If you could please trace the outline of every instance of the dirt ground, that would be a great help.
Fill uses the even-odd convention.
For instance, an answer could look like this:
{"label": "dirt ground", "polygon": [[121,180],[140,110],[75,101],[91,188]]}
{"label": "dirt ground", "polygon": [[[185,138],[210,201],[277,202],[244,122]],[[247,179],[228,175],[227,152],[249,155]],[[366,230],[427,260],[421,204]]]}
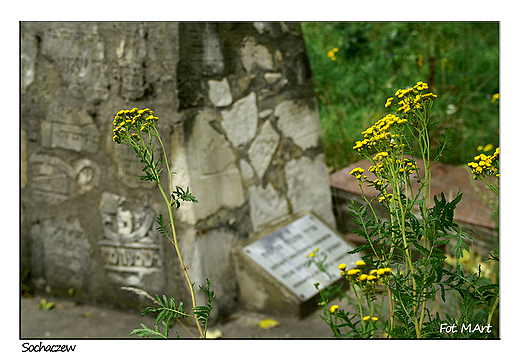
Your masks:
{"label": "dirt ground", "polygon": [[[137,312],[127,312],[106,307],[102,307],[85,304],[80,306],[72,299],[60,299],[45,295],[37,295],[32,298],[21,298],[21,309],[20,338],[25,339],[52,339],[69,338],[82,339],[86,338],[107,339],[138,338],[134,336],[129,336],[129,332],[143,324],[152,329],[155,318],[151,316],[143,317]],[[227,323],[220,323],[210,327],[208,335],[214,335],[220,338],[232,338],[249,339],[254,338],[277,339],[313,339],[332,338],[332,332],[329,327],[319,316],[323,311],[319,309],[302,320],[295,317],[283,317],[240,311],[232,315]],[[197,330],[193,327],[186,327],[188,331],[177,323],[170,331],[170,337],[174,337],[177,330],[181,338],[191,338],[190,333],[197,336]],[[269,329],[264,329],[259,326],[259,322],[269,318],[276,320],[280,325]],[[54,307],[45,311],[39,307],[42,299],[48,302],[54,302]]]}

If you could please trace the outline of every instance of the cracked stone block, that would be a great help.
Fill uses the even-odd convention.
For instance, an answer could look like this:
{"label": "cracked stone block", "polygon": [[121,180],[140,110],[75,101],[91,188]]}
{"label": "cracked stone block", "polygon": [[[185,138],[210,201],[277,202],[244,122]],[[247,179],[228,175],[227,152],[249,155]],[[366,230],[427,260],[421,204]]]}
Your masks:
{"label": "cracked stone block", "polygon": [[280,138],[280,136],[272,126],[270,122],[268,121],[263,124],[257,137],[253,141],[249,149],[248,154],[251,161],[252,165],[255,170],[257,175],[261,178],[267,169],[278,146]]}
{"label": "cracked stone block", "polygon": [[32,36],[27,34],[22,34],[21,39],[21,47],[20,66],[21,64],[20,81],[21,93],[24,94],[29,86],[33,83],[35,76],[36,59],[38,50],[38,44],[36,36]]}
{"label": "cracked stone block", "polygon": [[44,277],[47,283],[55,287],[73,287],[79,290],[86,285],[89,279],[91,272],[91,260],[92,248],[84,231],[78,219],[69,220],[64,217],[53,220],[49,219],[32,226],[31,231],[32,236],[35,240],[32,251],[34,270],[35,275],[40,275]]}
{"label": "cracked stone block", "polygon": [[241,207],[245,201],[241,175],[237,166],[233,163],[224,171],[216,174],[206,175],[192,176],[190,183],[190,190],[201,203],[200,204],[186,203],[183,207],[186,205],[193,207],[195,214],[195,221],[206,218],[214,213],[223,206],[231,209]]}
{"label": "cracked stone block", "polygon": [[[190,279],[198,285],[206,286],[206,278],[213,280],[211,287],[218,296],[213,303],[212,317],[216,319],[232,311],[235,306],[237,295],[236,282],[234,282],[234,268],[231,256],[231,250],[237,242],[237,238],[235,234],[230,231],[222,229],[209,230],[204,234],[195,235],[192,255],[192,259],[186,259],[190,267]],[[206,296],[196,285],[197,300],[204,300]],[[216,282],[219,280],[228,280],[228,282]]]}
{"label": "cracked stone block", "polygon": [[228,78],[224,78],[220,81],[216,80],[208,80],[209,92],[209,97],[214,106],[219,107],[225,107],[231,105],[233,100],[229,83],[227,79]]}
{"label": "cracked stone block", "polygon": [[188,185],[192,194],[198,199],[200,203],[186,203],[177,211],[180,220],[189,224],[195,224],[198,220],[203,219],[213,214],[222,207],[233,208],[240,207],[245,201],[241,173],[236,164],[236,156],[228,141],[210,125],[210,121],[215,120],[215,113],[211,110],[207,109],[200,112],[195,118],[191,136],[186,145],[183,146],[181,130],[172,134],[172,143],[174,147],[172,154],[172,171],[177,172],[173,176],[173,183],[185,189]]}
{"label": "cracked stone block", "polygon": [[252,71],[255,66],[268,70],[273,70],[273,58],[267,47],[257,44],[253,38],[249,37],[246,38],[240,51],[242,63],[245,69],[248,73]]}
{"label": "cracked stone block", "polygon": [[252,179],[253,179],[255,173],[254,172],[253,168],[250,166],[248,162],[242,159],[241,158],[239,164],[243,179],[247,182],[248,181]]}
{"label": "cracked stone block", "polygon": [[335,220],[332,210],[331,195],[328,172],[323,153],[313,160],[306,156],[296,159],[290,160],[285,166],[285,174],[287,185],[287,196],[292,206],[293,213],[297,213],[305,211],[312,211],[332,228],[335,228]]}
{"label": "cracked stone block", "polygon": [[259,118],[262,119],[269,117],[273,112],[273,109],[269,108],[264,110],[259,113]]}
{"label": "cracked stone block", "polygon": [[315,105],[311,108],[306,104],[301,103],[291,100],[286,100],[277,105],[274,111],[275,117],[278,117],[277,125],[284,136],[292,138],[295,144],[299,146],[303,150],[313,147],[316,147],[319,143],[321,136],[321,128],[318,111]]}
{"label": "cracked stone block", "polygon": [[191,138],[187,145],[190,162],[190,166],[196,173],[201,175],[212,174],[224,171],[230,164],[236,162],[236,157],[229,143],[222,134],[218,133],[210,124],[209,122],[216,119],[215,114],[210,110],[202,110],[196,117]]}
{"label": "cracked stone block", "polygon": [[264,76],[264,78],[268,84],[273,84],[277,82],[282,76],[282,74],[280,73],[265,73]]}
{"label": "cracked stone block", "polygon": [[247,143],[255,137],[258,123],[258,110],[256,102],[256,94],[252,91],[251,93],[235,102],[230,110],[226,110],[222,111],[223,120],[221,124],[225,131],[234,148]]}
{"label": "cracked stone block", "polygon": [[276,223],[284,219],[288,214],[288,204],[286,198],[282,195],[278,194],[271,183],[268,183],[266,187],[258,186],[252,186],[249,188],[250,196],[251,218],[254,231],[256,232],[265,226],[274,223]]}

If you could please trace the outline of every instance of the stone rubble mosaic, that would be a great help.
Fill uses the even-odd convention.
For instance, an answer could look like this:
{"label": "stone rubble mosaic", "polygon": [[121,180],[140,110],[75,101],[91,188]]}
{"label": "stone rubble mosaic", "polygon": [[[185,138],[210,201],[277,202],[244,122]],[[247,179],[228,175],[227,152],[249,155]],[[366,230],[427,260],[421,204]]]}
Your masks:
{"label": "stone rubble mosaic", "polygon": [[[197,284],[205,284],[204,278],[211,274],[217,292],[216,313],[223,315],[237,307],[238,282],[235,276],[231,250],[264,231],[275,229],[280,222],[311,211],[331,227],[335,227],[327,170],[323,153],[318,112],[312,81],[300,28],[297,23],[103,23],[21,22],[22,128],[26,161],[23,166],[22,206],[23,212],[22,249],[33,249],[22,257],[34,270],[34,277],[44,279],[53,294],[66,294],[67,272],[58,278],[63,266],[70,269],[70,284],[81,288],[85,297],[106,302],[129,303],[134,295],[117,290],[122,286],[137,286],[149,291],[186,296],[186,291],[176,280],[181,276],[173,265],[174,251],[155,230],[155,219],[159,213],[168,214],[153,183],[139,181],[142,165],[128,147],[119,147],[111,141],[113,115],[121,109],[150,108],[160,119],[158,124],[174,173],[174,185],[189,187],[200,203],[185,205],[175,212],[181,248]],[[77,238],[57,229],[65,226],[77,233]],[[68,245],[60,251],[56,245],[61,242]]]}

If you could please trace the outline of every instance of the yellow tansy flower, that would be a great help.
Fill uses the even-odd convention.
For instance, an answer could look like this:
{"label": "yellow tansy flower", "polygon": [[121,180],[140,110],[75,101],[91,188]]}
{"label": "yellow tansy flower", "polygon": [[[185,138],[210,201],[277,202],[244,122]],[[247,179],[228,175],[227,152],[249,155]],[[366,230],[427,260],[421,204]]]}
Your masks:
{"label": "yellow tansy flower", "polygon": [[332,49],[327,52],[327,57],[334,61],[338,60],[337,59],[335,55],[336,55],[336,54],[339,50],[340,49],[336,47]]}

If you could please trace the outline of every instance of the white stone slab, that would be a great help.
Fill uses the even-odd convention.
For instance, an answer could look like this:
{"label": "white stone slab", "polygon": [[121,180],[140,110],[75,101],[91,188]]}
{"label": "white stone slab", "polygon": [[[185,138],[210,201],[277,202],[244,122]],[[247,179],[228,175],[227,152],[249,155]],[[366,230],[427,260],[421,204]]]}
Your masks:
{"label": "white stone slab", "polygon": [[226,133],[228,138],[235,148],[252,140],[256,135],[258,120],[258,110],[256,102],[256,95],[253,91],[250,94],[236,101],[233,105],[231,109],[222,111],[222,116],[223,120],[221,124]]}
{"label": "white stone slab", "polygon": [[328,277],[313,264],[309,267],[309,260],[306,256],[317,248],[319,248],[320,257],[327,255],[326,266],[330,275],[334,278],[333,283],[341,277],[337,266],[341,263],[346,263],[348,267],[355,265],[356,261],[360,259],[358,255],[351,255],[347,253],[354,248],[349,245],[314,215],[309,214],[302,217],[278,231],[243,248],[243,252],[300,299],[304,301],[308,300],[318,293],[314,286],[314,282],[319,282],[321,289],[332,283]]}
{"label": "white stone slab", "polygon": [[335,218],[332,211],[331,197],[329,180],[327,167],[325,163],[325,159],[324,154],[320,154],[313,160],[306,156],[288,161],[285,166],[285,174],[287,185],[287,197],[292,206],[293,212],[298,213],[308,211],[312,211],[330,226],[335,227]]}
{"label": "white stone slab", "polygon": [[277,105],[274,111],[274,115],[278,118],[277,125],[284,136],[292,138],[295,144],[303,150],[313,147],[318,146],[321,135],[321,128],[318,110],[314,104],[310,107],[306,104],[290,100],[286,100]]}
{"label": "white stone slab", "polygon": [[285,218],[289,213],[288,205],[286,197],[276,191],[272,183],[268,183],[264,189],[261,185],[256,186],[256,185],[249,187],[250,199],[250,214],[254,232],[256,232],[267,225],[276,223]]}
{"label": "white stone slab", "polygon": [[249,157],[257,175],[261,178],[269,166],[273,156],[279,144],[280,136],[274,129],[269,121],[266,121],[261,128],[259,134],[253,141],[248,152]]}
{"label": "white stone slab", "polygon": [[263,69],[272,70],[274,66],[273,62],[273,58],[269,51],[265,46],[257,44],[253,38],[249,37],[246,38],[242,47],[240,50],[242,63],[243,63],[245,70],[249,73],[253,70],[256,65]]}
{"label": "white stone slab", "polygon": [[208,80],[209,92],[208,94],[210,99],[214,106],[219,107],[224,107],[232,104],[232,100],[233,100],[229,83],[227,79],[228,78],[224,78],[220,81],[216,80]]}

